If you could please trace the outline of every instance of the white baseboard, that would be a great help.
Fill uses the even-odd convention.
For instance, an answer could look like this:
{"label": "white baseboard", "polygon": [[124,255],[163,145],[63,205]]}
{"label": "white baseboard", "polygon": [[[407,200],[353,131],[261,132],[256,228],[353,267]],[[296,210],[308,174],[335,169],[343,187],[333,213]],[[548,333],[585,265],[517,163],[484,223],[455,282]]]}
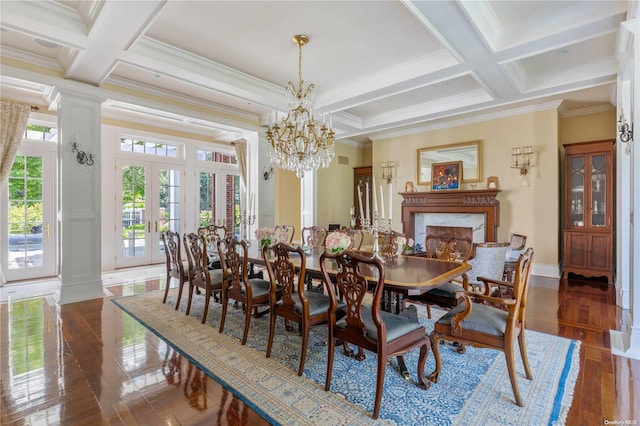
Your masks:
{"label": "white baseboard", "polygon": [[531,273],[533,275],[554,278],[561,278],[560,271],[560,265],[533,263]]}

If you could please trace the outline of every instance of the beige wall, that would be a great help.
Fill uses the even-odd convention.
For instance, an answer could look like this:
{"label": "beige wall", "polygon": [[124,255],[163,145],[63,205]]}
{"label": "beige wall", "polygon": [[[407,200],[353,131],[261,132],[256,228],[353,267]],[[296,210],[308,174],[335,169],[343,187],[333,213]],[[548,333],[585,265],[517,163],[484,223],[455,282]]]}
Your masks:
{"label": "beige wall", "polygon": [[299,240],[301,228],[301,189],[300,180],[294,172],[289,171],[278,168],[274,168],[274,189],[275,187],[274,196],[274,210],[275,225],[286,224],[294,225],[295,229],[294,241]]}
{"label": "beige wall", "polygon": [[[328,168],[319,170],[317,174],[318,189],[317,194],[317,213],[319,226],[327,227],[331,223],[337,223],[343,226],[349,226],[350,218],[349,207],[354,205],[353,199],[353,168],[371,164],[371,148],[358,148],[355,144],[335,143],[335,157],[331,164]],[[348,164],[339,164],[339,157],[348,157]]]}
{"label": "beige wall", "polygon": [[[475,140],[483,140],[483,182],[477,188],[485,188],[487,176],[498,176],[501,191],[498,196],[500,203],[500,225],[498,229],[498,241],[507,241],[511,232],[528,235],[528,244],[536,249],[536,263],[547,265],[551,268],[557,268],[559,257],[557,238],[559,234],[558,195],[558,122],[556,110],[549,110],[411,135],[373,142],[373,165],[385,160],[396,159],[398,166],[398,175],[394,182],[394,212],[393,223],[394,229],[402,229],[400,210],[402,198],[398,193],[403,191],[405,181],[417,182],[417,149],[429,146],[443,145]],[[520,186],[518,171],[510,168],[512,147],[533,145],[535,154],[535,166],[532,170],[529,188]],[[374,174],[379,175],[380,171],[374,166]],[[421,186],[418,190],[428,190]]]}

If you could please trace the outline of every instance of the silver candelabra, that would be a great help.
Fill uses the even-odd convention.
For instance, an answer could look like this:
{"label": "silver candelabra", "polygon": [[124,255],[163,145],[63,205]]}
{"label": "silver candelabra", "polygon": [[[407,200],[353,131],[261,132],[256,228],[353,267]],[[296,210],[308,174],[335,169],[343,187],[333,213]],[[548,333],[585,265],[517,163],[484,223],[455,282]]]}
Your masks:
{"label": "silver candelabra", "polygon": [[373,253],[375,257],[380,257],[379,246],[379,232],[383,231],[390,231],[392,224],[390,219],[379,219],[377,213],[374,213],[373,223],[369,218],[360,217],[361,228],[366,232],[372,235],[373,241]]}
{"label": "silver candelabra", "polygon": [[255,223],[255,214],[253,215],[247,214],[246,210],[244,210],[242,216],[241,214],[240,223],[242,227],[242,240],[246,242],[248,246],[249,244],[250,246],[250,241],[248,237],[248,229],[249,225],[254,225]]}

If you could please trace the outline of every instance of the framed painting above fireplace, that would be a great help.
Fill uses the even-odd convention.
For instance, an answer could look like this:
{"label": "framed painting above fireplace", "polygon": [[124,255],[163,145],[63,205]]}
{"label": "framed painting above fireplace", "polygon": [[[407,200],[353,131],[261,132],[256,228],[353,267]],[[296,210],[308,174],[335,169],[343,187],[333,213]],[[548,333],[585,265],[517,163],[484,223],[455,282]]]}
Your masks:
{"label": "framed painting above fireplace", "polygon": [[466,184],[483,182],[482,169],[482,140],[466,142],[421,148],[417,150],[417,185],[430,187],[432,176],[432,167],[433,163],[437,163],[457,161],[462,161],[463,164],[462,179],[461,183]]}
{"label": "framed painting above fireplace", "polygon": [[462,174],[463,170],[463,165],[462,161],[452,161],[454,162],[433,163],[431,167],[432,171],[431,187],[433,191],[450,190],[459,190],[463,176]]}

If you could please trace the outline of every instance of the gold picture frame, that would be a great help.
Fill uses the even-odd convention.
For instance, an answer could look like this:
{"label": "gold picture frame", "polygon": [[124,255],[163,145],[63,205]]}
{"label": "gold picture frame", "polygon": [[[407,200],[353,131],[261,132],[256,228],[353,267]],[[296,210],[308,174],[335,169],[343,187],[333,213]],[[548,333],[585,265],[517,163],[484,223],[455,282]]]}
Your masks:
{"label": "gold picture frame", "polygon": [[431,167],[433,163],[456,161],[462,161],[463,165],[463,179],[461,183],[478,183],[483,182],[482,171],[482,140],[471,141],[452,144],[421,148],[417,150],[417,185],[431,186],[432,171]]}

